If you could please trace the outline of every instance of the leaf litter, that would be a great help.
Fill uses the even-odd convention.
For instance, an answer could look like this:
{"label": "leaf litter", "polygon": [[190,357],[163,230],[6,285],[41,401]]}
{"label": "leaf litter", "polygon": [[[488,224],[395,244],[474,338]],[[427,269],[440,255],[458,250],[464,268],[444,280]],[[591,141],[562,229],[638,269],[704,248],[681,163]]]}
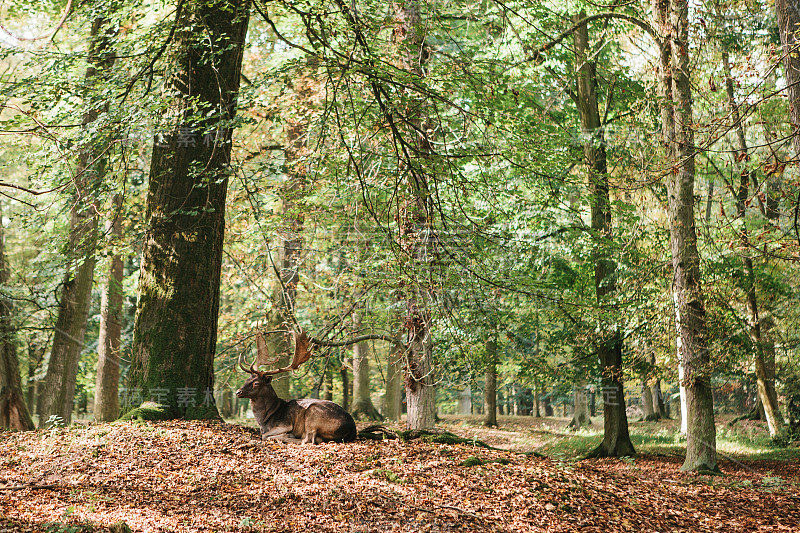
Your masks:
{"label": "leaf litter", "polygon": [[112,531],[123,521],[132,531],[151,532],[374,532],[448,532],[452,531],[523,532],[609,531],[668,532],[797,531],[800,526],[800,465],[792,463],[760,461],[746,463],[721,461],[724,476],[707,476],[680,472],[680,457],[644,456],[622,461],[614,459],[567,462],[472,446],[394,440],[300,446],[260,441],[255,429],[225,423],[180,421],[152,423],[133,422],[83,426],[40,432],[0,433],[0,532],[51,531],[63,532]]}

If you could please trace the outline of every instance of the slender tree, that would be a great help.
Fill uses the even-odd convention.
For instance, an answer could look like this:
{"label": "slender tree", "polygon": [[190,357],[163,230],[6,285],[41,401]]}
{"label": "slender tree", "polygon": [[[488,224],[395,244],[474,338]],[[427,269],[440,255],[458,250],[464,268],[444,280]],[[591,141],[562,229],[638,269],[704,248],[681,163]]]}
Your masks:
{"label": "slender tree", "polygon": [[[99,421],[114,421],[119,415],[119,391],[121,339],[123,308],[123,282],[124,268],[122,258],[114,249],[109,257],[107,278],[102,291],[100,328],[98,342],[98,362],[96,378],[94,412],[95,419]],[[106,224],[106,233],[112,248],[122,236],[122,228],[118,210],[122,203],[118,195],[114,202],[116,209]]]}
{"label": "slender tree", "polygon": [[716,435],[710,379],[712,370],[709,356],[707,331],[694,212],[695,155],[690,74],[688,4],[685,0],[654,0],[654,10],[663,39],[660,64],[663,141],[673,169],[666,176],[667,199],[673,272],[673,289],[680,354],[685,369],[681,381],[686,390],[687,449],[683,470],[718,470],[716,455]]}
{"label": "slender tree", "polygon": [[212,393],[213,389],[222,252],[225,224],[225,207],[237,97],[241,74],[243,49],[249,18],[250,0],[185,0],[178,2],[174,35],[174,71],[168,84],[171,94],[165,134],[154,146],[149,177],[146,215],[147,229],[144,241],[134,333],[130,388],[169,407],[169,416],[190,418],[218,416]]}
{"label": "slender tree", "polygon": [[[60,302],[54,337],[46,374],[41,391],[38,413],[40,427],[44,427],[55,417],[62,423],[71,423],[71,418],[79,358],[84,346],[84,338],[89,310],[96,262],[97,218],[97,207],[92,200],[94,190],[99,189],[105,173],[104,157],[100,155],[100,150],[93,144],[80,151],[75,183],[75,194],[72,200],[67,265],[61,289]],[[91,28],[87,70],[85,76],[87,88],[96,85],[109,75],[115,61],[113,46],[116,29],[111,19],[102,15],[94,20]],[[107,102],[96,108],[92,108],[83,115],[82,124],[87,127],[108,111],[109,106]]]}
{"label": "slender tree", "polygon": [[485,369],[484,394],[484,415],[485,413],[484,425],[491,427],[498,426],[497,419],[497,366],[498,362],[497,349],[497,341],[491,336],[485,343],[487,361]]}
{"label": "slender tree", "polygon": [[[616,290],[615,275],[616,265],[607,251],[612,232],[611,204],[609,193],[608,171],[604,137],[599,112],[597,94],[596,65],[588,53],[588,28],[585,23],[576,28],[574,35],[577,76],[576,93],[582,132],[584,136],[584,161],[587,167],[591,207],[591,225],[594,238],[594,248],[593,252],[596,298],[602,314]],[[603,324],[600,337],[595,344],[601,364],[604,406],[604,439],[590,455],[602,457],[611,456],[628,456],[636,454],[629,435],[622,377],[622,348],[623,342],[618,324]],[[576,25],[587,17],[584,12],[574,17]]]}
{"label": "slender tree", "polygon": [[[375,420],[380,418],[380,414],[372,402],[371,398],[370,381],[370,363],[369,344],[366,340],[353,345],[353,404],[351,413],[355,419],[361,418],[371,420]],[[353,325],[356,336],[361,328],[361,315],[360,310],[356,310],[352,313]]]}
{"label": "slender tree", "polygon": [[[411,429],[423,429],[435,426],[435,385],[433,361],[432,320],[431,308],[433,300],[428,280],[423,278],[423,272],[431,272],[430,268],[425,268],[433,254],[435,239],[433,220],[432,199],[429,188],[430,176],[424,162],[433,152],[428,133],[431,129],[422,99],[417,98],[404,122],[411,126],[401,133],[408,137],[400,142],[405,146],[401,159],[406,180],[406,186],[410,197],[399,215],[403,219],[399,221],[402,228],[401,243],[417,278],[412,286],[406,288],[406,317],[404,323],[408,333],[407,349],[405,354],[406,372],[407,425]],[[391,7],[394,17],[393,41],[398,49],[398,62],[400,67],[416,78],[425,78],[424,67],[430,56],[430,50],[425,41],[425,31],[419,3],[415,0],[407,0],[402,2],[392,2]]]}

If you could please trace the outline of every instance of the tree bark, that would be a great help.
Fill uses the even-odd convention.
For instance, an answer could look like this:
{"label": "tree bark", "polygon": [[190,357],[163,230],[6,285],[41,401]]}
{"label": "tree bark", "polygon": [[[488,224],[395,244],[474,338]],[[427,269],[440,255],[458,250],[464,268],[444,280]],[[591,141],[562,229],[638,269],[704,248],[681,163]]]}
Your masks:
{"label": "tree bark", "polygon": [[205,2],[180,2],[174,41],[176,45],[175,73],[170,82],[173,98],[170,111],[171,133],[154,147],[150,172],[146,216],[147,224],[141,268],[130,380],[132,389],[140,389],[144,396],[169,406],[170,416],[192,418],[219,417],[213,395],[221,264],[225,224],[225,206],[233,130],[230,125],[235,116],[250,1],[246,0],[209,0]]}
{"label": "tree bark", "polygon": [[656,379],[651,387],[651,391],[653,402],[653,408],[654,412],[658,417],[660,419],[665,419],[669,418],[663,396],[660,379]]}
{"label": "tree bark", "polygon": [[[23,431],[33,430],[35,427],[27,406],[22,390],[21,378],[15,338],[15,329],[12,323],[12,307],[10,302],[0,293],[0,427]],[[9,280],[9,274],[5,260],[4,245],[4,232],[2,224],[2,212],[0,212],[0,290],[5,290]]]}
{"label": "tree bark", "polygon": [[402,367],[403,355],[402,350],[398,344],[392,344],[388,356],[383,411],[385,418],[391,421],[399,421],[402,413],[402,404],[403,382]]}
{"label": "tree bark", "polygon": [[[121,338],[123,307],[123,280],[124,268],[122,259],[116,251],[112,251],[109,260],[109,269],[101,300],[101,316],[98,343],[98,361],[95,392],[94,415],[96,420],[103,422],[114,421],[119,415],[119,387]],[[112,219],[106,221],[106,231],[112,248],[122,236],[122,230],[119,212],[115,212]],[[114,203],[118,210],[121,206],[120,197],[116,197]]]}
{"label": "tree bark", "polygon": [[[305,139],[308,127],[303,120],[287,119],[285,157],[286,164],[284,170],[287,176],[287,180],[280,189],[280,214],[282,218],[279,231],[280,245],[278,251],[277,276],[272,302],[273,306],[268,315],[267,330],[279,330],[285,322],[293,323],[297,297],[297,287],[300,280],[300,267],[304,243],[303,239],[304,215],[299,203],[305,193],[306,177],[306,169],[302,162],[305,154]],[[267,339],[270,352],[278,357],[277,366],[286,366],[290,362],[292,349],[287,336],[276,335]],[[272,383],[275,391],[279,398],[290,399],[290,374],[276,375]],[[300,99],[306,99],[310,96],[304,88],[298,91]]]}
{"label": "tree bark", "polygon": [[644,374],[641,378],[641,399],[643,414],[643,419],[646,421],[657,421],[659,418],[654,408],[654,399],[652,393],[651,387],[649,386],[647,376]]}
{"label": "tree bark", "polygon": [[800,155],[800,56],[797,52],[799,42],[796,35],[800,22],[800,0],[775,0],[775,10],[782,47],[784,74],[787,84],[787,91],[790,109],[790,118],[793,128],[793,142],[795,153]]}
{"label": "tree bark", "polygon": [[[353,344],[353,360],[354,404],[351,413],[355,419],[377,420],[381,418],[371,399],[370,378],[369,343],[365,341]],[[357,310],[352,313],[354,330],[358,333],[361,327],[361,315]]]}
{"label": "tree bark", "polygon": [[457,411],[459,415],[472,415],[472,391],[471,387],[469,383],[464,385],[463,389],[459,391],[458,396],[458,409]]}
{"label": "tree bark", "polygon": [[[602,316],[606,303],[616,290],[614,275],[616,265],[606,250],[612,235],[612,221],[606,152],[597,99],[596,65],[588,57],[588,27],[584,24],[574,31],[576,63],[576,83],[577,103],[584,140],[584,159],[588,172],[588,180],[591,203],[591,222],[594,240],[593,255],[595,274],[595,293]],[[622,341],[617,324],[603,324],[601,336],[596,343],[602,370],[604,405],[604,440],[590,455],[599,457],[616,456],[628,456],[636,454],[629,435],[622,379]],[[586,17],[584,12],[573,17],[576,23]]]}
{"label": "tree bark", "polygon": [[589,410],[588,398],[586,394],[587,380],[584,378],[580,378],[576,383],[573,392],[574,411],[572,419],[568,426],[577,429],[586,426],[590,426],[591,422]]}
{"label": "tree bark", "polygon": [[[728,105],[737,139],[737,147],[732,154],[734,167],[739,170],[740,180],[736,194],[736,220],[740,223],[738,231],[744,277],[744,285],[746,305],[748,316],[749,337],[753,346],[753,355],[756,371],[758,395],[763,407],[770,435],[775,436],[784,422],[777,404],[777,396],[774,385],[774,378],[769,380],[764,360],[764,345],[757,293],[756,278],[753,261],[750,255],[752,249],[746,221],[747,203],[749,198],[751,173],[746,167],[746,162],[750,157],[744,129],[736,102],[728,52],[723,42],[721,54]],[[721,20],[720,7],[715,5],[717,16]]]}
{"label": "tree bark", "polygon": [[344,362],[340,370],[340,374],[342,381],[343,391],[342,406],[346,411],[350,411],[351,395],[351,386],[349,374],[349,370]]}
{"label": "tree bark", "polygon": [[[409,199],[403,213],[398,214],[402,228],[401,245],[411,262],[411,271],[418,274],[413,286],[406,289],[406,316],[404,324],[408,332],[405,385],[407,404],[407,425],[409,429],[426,429],[435,426],[435,382],[434,378],[431,303],[432,297],[429,280],[422,278],[423,272],[430,272],[430,261],[434,254],[435,231],[433,225],[428,171],[424,167],[424,162],[433,152],[427,132],[431,129],[424,111],[424,103],[419,99],[415,103],[405,120],[410,126],[397,133],[409,137],[404,141],[411,150],[404,154],[401,169],[406,178]],[[424,66],[430,55],[430,50],[425,42],[425,33],[418,0],[406,0],[390,4],[394,17],[393,41],[397,47],[399,67],[419,78],[425,78]]]}
{"label": "tree bark", "polygon": [[485,414],[484,425],[491,427],[497,426],[497,347],[495,339],[491,339],[486,342],[486,348],[488,361],[485,370],[484,403],[484,412]]}
{"label": "tree bark", "polygon": [[[76,194],[72,205],[66,270],[60,296],[59,309],[47,371],[40,393],[38,413],[40,429],[55,421],[68,425],[71,421],[76,380],[80,355],[84,347],[84,338],[90,305],[96,259],[95,255],[97,234],[97,207],[91,199],[94,190],[100,187],[105,173],[104,158],[91,148],[80,151],[75,182]],[[112,21],[105,17],[98,17],[93,21],[90,37],[89,63],[85,76],[87,86],[99,84],[109,75],[115,61],[112,45],[117,31]],[[86,111],[81,123],[86,126],[96,121],[100,115],[107,112],[109,107],[108,102],[99,108]]]}
{"label": "tree bark", "polygon": [[654,0],[654,9],[665,43],[661,58],[663,140],[673,165],[672,171],[666,178],[673,273],[673,289],[680,350],[684,373],[682,381],[686,391],[687,451],[682,470],[718,470],[712,393],[710,382],[712,369],[708,349],[708,342],[694,212],[695,155],[690,78],[688,4],[683,0]]}

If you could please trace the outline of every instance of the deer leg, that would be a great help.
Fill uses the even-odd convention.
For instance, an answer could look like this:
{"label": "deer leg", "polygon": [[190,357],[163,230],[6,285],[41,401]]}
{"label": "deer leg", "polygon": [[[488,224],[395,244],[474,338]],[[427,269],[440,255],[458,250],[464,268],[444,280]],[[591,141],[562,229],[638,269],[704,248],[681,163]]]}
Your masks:
{"label": "deer leg", "polygon": [[272,435],[262,435],[262,440],[267,441],[265,440],[270,440],[282,442],[287,443],[301,443],[301,440],[292,436],[289,432],[284,434]]}
{"label": "deer leg", "polygon": [[305,444],[307,443],[316,444],[316,438],[317,431],[315,430],[310,430],[305,433],[302,443]]}

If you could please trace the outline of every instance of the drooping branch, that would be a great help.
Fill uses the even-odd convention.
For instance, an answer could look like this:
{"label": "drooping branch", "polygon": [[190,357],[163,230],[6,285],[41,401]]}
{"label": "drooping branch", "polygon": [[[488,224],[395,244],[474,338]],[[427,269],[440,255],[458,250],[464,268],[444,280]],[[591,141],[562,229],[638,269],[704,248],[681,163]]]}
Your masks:
{"label": "drooping branch", "polygon": [[361,342],[369,340],[383,340],[405,349],[405,345],[396,339],[388,335],[382,334],[367,334],[358,336],[340,341],[331,341],[310,337],[309,340],[311,344],[327,347],[339,347],[352,345]]}
{"label": "drooping branch", "polygon": [[68,0],[67,6],[65,8],[59,21],[51,31],[35,37],[20,37],[14,34],[10,31],[0,22],[0,30],[1,30],[10,37],[21,42],[31,42],[45,39],[53,37],[64,24],[71,10],[73,0]]}
{"label": "drooping branch", "polygon": [[602,12],[584,18],[578,21],[560,34],[538,48],[534,50],[529,51],[529,56],[526,61],[538,64],[544,61],[543,54],[557,45],[572,34],[579,28],[593,21],[602,20],[617,19],[626,21],[637,26],[650,35],[659,49],[659,51],[663,51],[663,44],[655,28],[647,22],[634,16],[622,13],[610,12]]}

